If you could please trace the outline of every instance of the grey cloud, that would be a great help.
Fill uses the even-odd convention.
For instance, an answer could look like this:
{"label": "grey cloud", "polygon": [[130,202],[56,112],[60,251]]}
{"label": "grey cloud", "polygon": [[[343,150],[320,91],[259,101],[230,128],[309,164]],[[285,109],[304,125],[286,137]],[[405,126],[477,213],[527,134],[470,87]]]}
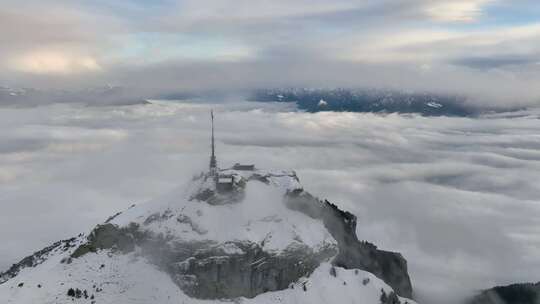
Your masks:
{"label": "grey cloud", "polygon": [[0,154],[7,153],[15,152],[30,151],[34,151],[45,147],[47,145],[39,140],[23,139],[18,139],[8,140],[2,139],[2,146],[0,146]]}
{"label": "grey cloud", "polygon": [[501,68],[509,66],[513,67],[520,66],[532,65],[540,63],[540,55],[522,56],[518,55],[514,56],[506,55],[508,56],[481,57],[468,57],[462,58],[452,61],[453,64],[479,69],[492,69]]}
{"label": "grey cloud", "polygon": [[104,35],[105,31],[109,35],[122,32],[122,24],[110,16],[94,14],[90,11],[84,10],[77,6],[54,3],[46,3],[38,1],[30,1],[25,3],[15,2],[4,4],[0,10],[0,17],[3,21],[4,26],[0,29],[0,41],[2,45],[0,53],[4,58],[7,54],[44,48],[61,48],[67,50],[71,50],[83,48],[96,52],[108,44],[107,39]]}

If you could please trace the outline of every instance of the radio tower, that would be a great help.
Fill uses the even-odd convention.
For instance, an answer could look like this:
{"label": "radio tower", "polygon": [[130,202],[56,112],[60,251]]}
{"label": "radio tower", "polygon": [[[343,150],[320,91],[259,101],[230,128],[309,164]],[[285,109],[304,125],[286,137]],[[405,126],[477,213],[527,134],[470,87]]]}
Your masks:
{"label": "radio tower", "polygon": [[210,174],[215,177],[216,177],[217,173],[217,161],[215,155],[214,133],[214,119],[213,110],[211,110],[211,154],[209,167],[210,171]]}

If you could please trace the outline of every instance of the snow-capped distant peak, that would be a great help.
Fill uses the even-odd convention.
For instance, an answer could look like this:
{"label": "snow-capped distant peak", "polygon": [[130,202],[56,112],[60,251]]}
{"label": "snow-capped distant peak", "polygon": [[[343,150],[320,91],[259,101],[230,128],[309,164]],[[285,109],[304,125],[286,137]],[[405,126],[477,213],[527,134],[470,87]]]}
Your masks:
{"label": "snow-capped distant peak", "polygon": [[442,104],[435,102],[429,102],[428,101],[427,106],[434,108],[442,108],[443,106]]}

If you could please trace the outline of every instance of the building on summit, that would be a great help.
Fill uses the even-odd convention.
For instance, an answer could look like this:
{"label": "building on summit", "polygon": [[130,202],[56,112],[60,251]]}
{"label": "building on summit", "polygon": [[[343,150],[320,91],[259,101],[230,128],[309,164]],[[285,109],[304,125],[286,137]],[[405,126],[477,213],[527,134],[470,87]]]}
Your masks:
{"label": "building on summit", "polygon": [[[215,147],[214,124],[214,115],[212,109],[211,114],[211,153],[209,167],[209,173],[211,177],[214,181],[217,192],[224,192],[233,191],[234,181],[234,175],[230,174],[226,174],[220,173],[220,169],[218,168],[216,155],[215,152]],[[256,166],[252,165],[246,165],[237,163],[230,169],[241,171],[254,171]]]}

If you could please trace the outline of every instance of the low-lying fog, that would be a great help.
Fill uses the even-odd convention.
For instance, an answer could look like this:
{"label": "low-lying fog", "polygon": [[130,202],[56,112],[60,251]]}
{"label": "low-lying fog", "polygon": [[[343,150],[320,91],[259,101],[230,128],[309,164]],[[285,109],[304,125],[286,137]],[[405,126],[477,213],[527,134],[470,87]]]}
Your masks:
{"label": "low-lying fog", "polygon": [[54,105],[22,109],[0,108],[0,240],[0,269],[4,270],[19,259],[55,241],[85,232],[114,213],[173,189],[207,167],[209,158],[209,108],[215,108],[218,164],[223,167],[239,162],[256,164],[259,168],[294,168],[308,191],[322,198],[326,198],[359,216],[357,234],[382,248],[402,252],[408,261],[410,273],[419,302],[432,303],[437,300],[447,300],[498,284],[540,280],[540,139],[540,111],[531,111],[480,118],[458,118],[346,113],[298,113],[281,105],[238,102],[221,105],[157,102],[153,104],[110,107],[85,107],[72,104]]}

